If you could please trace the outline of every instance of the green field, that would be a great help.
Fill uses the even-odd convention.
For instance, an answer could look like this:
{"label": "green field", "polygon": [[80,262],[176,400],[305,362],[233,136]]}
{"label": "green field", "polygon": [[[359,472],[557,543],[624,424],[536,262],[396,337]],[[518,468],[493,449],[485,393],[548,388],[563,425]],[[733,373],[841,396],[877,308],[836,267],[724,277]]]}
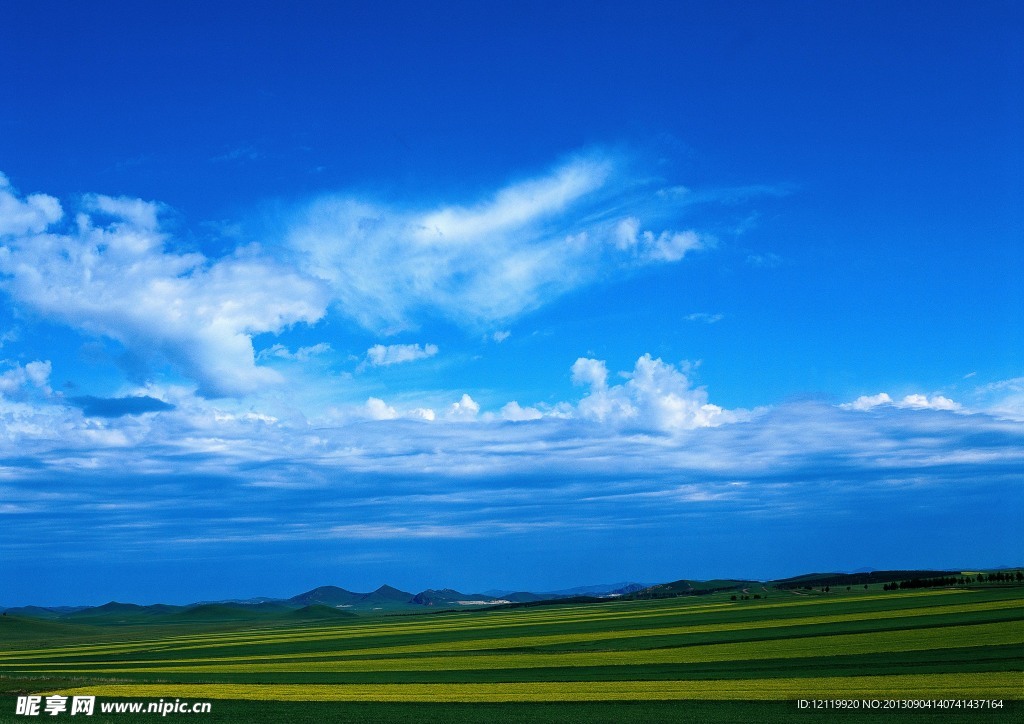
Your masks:
{"label": "green field", "polygon": [[[0,622],[0,717],[0,721],[31,721],[14,715],[17,694],[95,695],[101,700],[210,700],[211,714],[164,717],[172,721],[548,721],[828,721],[838,718],[851,721],[1012,721],[1024,715],[1024,588],[995,587],[970,590],[941,589],[907,592],[859,591],[821,596],[774,590],[761,599],[732,601],[726,594],[661,599],[323,620],[263,621],[245,624],[210,621],[108,626],[5,616]],[[797,699],[1003,700],[1002,709],[959,708],[889,711],[798,711]],[[109,716],[110,721],[132,721],[131,715]]]}

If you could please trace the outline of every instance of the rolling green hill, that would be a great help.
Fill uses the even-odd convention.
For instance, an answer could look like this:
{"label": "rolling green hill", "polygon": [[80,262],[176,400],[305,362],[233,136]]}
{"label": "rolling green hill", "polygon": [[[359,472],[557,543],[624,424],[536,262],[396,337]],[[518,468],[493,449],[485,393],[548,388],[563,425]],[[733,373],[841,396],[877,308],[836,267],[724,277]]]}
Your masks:
{"label": "rolling green hill", "polygon": [[901,570],[882,570],[849,574],[843,573],[814,573],[772,581],[772,585],[779,588],[794,588],[806,586],[810,587],[883,584],[895,581],[953,575],[959,575],[959,571]]}
{"label": "rolling green hill", "polygon": [[288,603],[301,606],[313,605],[336,606],[349,606],[360,603],[366,594],[356,593],[334,586],[323,586],[311,590],[288,599]]}

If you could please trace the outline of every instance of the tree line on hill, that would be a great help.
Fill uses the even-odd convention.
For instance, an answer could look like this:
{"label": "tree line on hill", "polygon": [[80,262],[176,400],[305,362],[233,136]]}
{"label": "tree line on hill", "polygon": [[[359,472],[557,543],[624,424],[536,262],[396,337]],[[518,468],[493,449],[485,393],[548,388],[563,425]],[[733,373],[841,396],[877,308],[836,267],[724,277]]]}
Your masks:
{"label": "tree line on hill", "polygon": [[979,573],[974,576],[951,576],[922,579],[918,578],[898,582],[893,581],[884,585],[883,590],[889,591],[960,585],[960,586],[978,583],[1024,583],[1024,572],[1019,570],[1015,572],[1008,572],[1000,571],[988,574]]}

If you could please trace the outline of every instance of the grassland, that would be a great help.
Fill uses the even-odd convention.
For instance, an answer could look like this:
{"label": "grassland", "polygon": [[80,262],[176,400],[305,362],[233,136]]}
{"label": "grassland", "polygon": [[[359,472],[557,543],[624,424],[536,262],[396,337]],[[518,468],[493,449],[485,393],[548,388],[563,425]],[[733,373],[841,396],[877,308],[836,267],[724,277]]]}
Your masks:
{"label": "grassland", "polygon": [[903,721],[1012,721],[1024,713],[1024,589],[1007,586],[971,590],[935,589],[907,592],[857,591],[820,596],[773,590],[762,599],[733,601],[726,595],[393,616],[221,625],[215,621],[109,627],[4,617],[0,624],[0,696],[0,721],[14,711],[14,696],[23,693],[94,695],[101,698],[214,700],[214,713],[199,718],[206,721],[411,721],[426,718],[449,721],[829,721],[878,721],[885,712],[813,712],[797,710],[796,699],[1003,699],[1003,709],[905,710],[888,716]]}

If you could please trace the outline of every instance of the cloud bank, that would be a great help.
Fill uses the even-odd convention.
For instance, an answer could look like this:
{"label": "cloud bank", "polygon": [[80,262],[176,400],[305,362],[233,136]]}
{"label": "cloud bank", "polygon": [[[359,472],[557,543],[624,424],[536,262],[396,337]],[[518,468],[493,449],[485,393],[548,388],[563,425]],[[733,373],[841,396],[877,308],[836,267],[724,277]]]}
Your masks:
{"label": "cloud bank", "polygon": [[[1024,472],[1024,433],[1020,425],[983,414],[879,405],[872,414],[818,403],[789,404],[747,415],[742,421],[709,425],[699,394],[681,384],[679,370],[644,356],[622,384],[608,384],[605,364],[589,359],[573,367],[589,391],[567,414],[555,415],[509,403],[489,417],[468,393],[431,419],[370,397],[362,413],[343,420],[288,420],[266,413],[226,409],[201,399],[183,400],[156,413],[92,419],[65,405],[44,406],[0,400],[0,428],[8,450],[18,450],[21,457],[7,456],[0,467],[0,489],[21,514],[9,512],[2,537],[7,544],[14,534],[47,546],[37,526],[55,496],[68,496],[68,481],[77,481],[52,526],[91,513],[89,535],[137,547],[153,539],[153,525],[167,533],[166,544],[187,553],[200,539],[209,544],[267,536],[266,541],[345,540],[350,528],[374,519],[390,537],[492,537],[527,530],[617,531],[633,535],[713,512],[740,521],[835,516],[900,500],[908,516],[946,509],[951,501],[999,495],[1003,509],[1020,494],[1009,482]],[[589,400],[600,390],[637,410],[619,418],[597,419]],[[100,508],[122,498],[126,479],[131,479],[133,508]],[[162,511],[181,510],[182,522]],[[636,418],[646,409],[648,429]],[[261,522],[229,523],[239,516]],[[56,539],[68,543],[69,528]],[[651,402],[656,388],[664,402]],[[686,404],[676,402],[686,389]]]}
{"label": "cloud bank", "polygon": [[952,411],[961,409],[961,405],[946,397],[939,395],[930,396],[921,393],[910,394],[897,401],[892,399],[888,393],[883,392],[875,395],[857,397],[855,401],[841,405],[844,409],[850,409],[864,411],[870,410],[880,406],[890,406],[907,409],[941,410]]}

